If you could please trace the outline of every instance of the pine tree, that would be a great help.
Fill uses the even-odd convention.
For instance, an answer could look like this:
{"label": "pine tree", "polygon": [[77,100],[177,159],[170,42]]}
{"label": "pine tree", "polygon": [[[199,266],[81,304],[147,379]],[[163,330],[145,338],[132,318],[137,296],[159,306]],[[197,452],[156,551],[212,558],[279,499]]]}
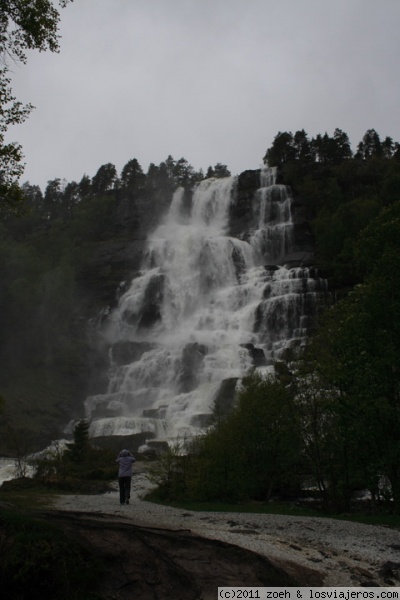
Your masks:
{"label": "pine tree", "polygon": [[67,456],[70,461],[74,463],[78,464],[82,463],[85,459],[87,452],[89,448],[89,423],[85,419],[81,419],[76,425],[74,429],[73,434],[74,442],[67,445]]}

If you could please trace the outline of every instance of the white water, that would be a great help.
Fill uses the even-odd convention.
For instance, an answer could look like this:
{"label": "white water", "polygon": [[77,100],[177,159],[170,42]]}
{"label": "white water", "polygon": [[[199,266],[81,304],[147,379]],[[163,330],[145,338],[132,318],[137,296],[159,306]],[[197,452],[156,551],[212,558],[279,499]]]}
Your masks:
{"label": "white water", "polygon": [[0,487],[3,482],[16,478],[17,473],[16,463],[15,459],[0,458]]}
{"label": "white water", "polygon": [[38,460],[45,458],[54,458],[61,455],[65,450],[67,446],[67,440],[63,439],[54,441],[48,446],[39,452],[22,457],[19,462],[17,458],[8,458],[0,457],[0,487],[3,482],[11,480],[21,476],[28,477],[33,477],[36,470],[36,464]]}
{"label": "white water", "polygon": [[[293,226],[290,207],[291,199],[285,186],[275,185],[275,171],[269,169],[262,172],[260,185],[254,204],[258,225],[247,242],[227,236],[229,210],[235,191],[236,178],[211,179],[201,182],[194,194],[191,213],[183,209],[183,190],[176,190],[167,218],[149,237],[141,274],[133,282],[108,320],[104,335],[112,346],[109,388],[107,394],[88,398],[85,405],[87,416],[91,421],[91,436],[122,435],[146,432],[163,439],[195,433],[204,421],[203,417],[212,411],[213,402],[223,380],[242,377],[254,364],[246,343],[263,350],[267,363],[293,343],[300,343],[306,332],[308,317],[314,311],[319,283],[311,277],[307,269],[289,269],[282,265],[286,254],[290,253]],[[128,361],[115,361],[115,350],[121,342],[135,347],[137,354]],[[265,264],[282,266],[266,269]]]}
{"label": "white water", "polygon": [[[6,481],[14,479],[20,475],[20,473],[17,464],[17,459],[13,458],[0,458],[0,486]],[[27,477],[31,477],[33,475],[34,469],[31,465],[23,462],[22,467],[24,471],[24,475]]]}

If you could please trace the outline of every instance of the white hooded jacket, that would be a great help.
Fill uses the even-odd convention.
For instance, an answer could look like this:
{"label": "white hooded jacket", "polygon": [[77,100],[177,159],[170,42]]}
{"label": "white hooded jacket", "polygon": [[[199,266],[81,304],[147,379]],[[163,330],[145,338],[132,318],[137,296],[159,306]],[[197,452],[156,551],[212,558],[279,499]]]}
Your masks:
{"label": "white hooded jacket", "polygon": [[118,477],[132,477],[132,466],[135,461],[135,459],[128,450],[125,449],[120,452],[116,461],[119,465]]}

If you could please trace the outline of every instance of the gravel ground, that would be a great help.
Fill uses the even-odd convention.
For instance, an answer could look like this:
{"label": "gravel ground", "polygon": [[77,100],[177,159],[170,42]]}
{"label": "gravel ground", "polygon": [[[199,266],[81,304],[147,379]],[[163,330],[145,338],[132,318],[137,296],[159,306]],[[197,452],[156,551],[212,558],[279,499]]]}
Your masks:
{"label": "gravel ground", "polygon": [[216,539],[245,548],[265,556],[280,565],[293,563],[319,572],[323,578],[323,586],[400,586],[400,536],[399,531],[383,527],[372,526],[324,518],[255,514],[196,512],[158,505],[142,500],[151,486],[140,466],[135,465],[136,471],[132,481],[132,493],[130,505],[120,507],[117,489],[106,494],[94,496],[75,495],[58,497],[53,508],[69,511],[109,514],[116,518],[127,519],[137,525],[178,530],[189,530],[203,537]]}

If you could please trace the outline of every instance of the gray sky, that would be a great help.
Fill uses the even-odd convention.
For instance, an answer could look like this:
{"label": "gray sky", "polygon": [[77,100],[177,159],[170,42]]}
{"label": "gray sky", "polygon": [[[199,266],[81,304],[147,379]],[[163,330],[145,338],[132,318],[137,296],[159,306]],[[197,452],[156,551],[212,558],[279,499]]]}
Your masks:
{"label": "gray sky", "polygon": [[34,104],[36,109],[25,123],[14,128],[9,137],[23,144],[26,166],[22,180],[45,187],[48,181],[57,177],[78,181],[86,174],[92,177],[101,165],[112,162],[119,172],[129,159],[137,158],[145,172],[152,161],[157,165],[170,154],[177,160],[183,156],[197,170],[222,161],[235,174],[247,169],[257,169],[278,131],[296,131],[304,128],[310,137],[326,131],[331,136],[336,126],[346,132],[354,150],[367,129],[374,128],[382,138],[389,136],[400,142],[400,0],[76,0],[61,12],[61,52],[57,54],[31,52],[26,66],[13,66],[13,88],[19,100]]}

